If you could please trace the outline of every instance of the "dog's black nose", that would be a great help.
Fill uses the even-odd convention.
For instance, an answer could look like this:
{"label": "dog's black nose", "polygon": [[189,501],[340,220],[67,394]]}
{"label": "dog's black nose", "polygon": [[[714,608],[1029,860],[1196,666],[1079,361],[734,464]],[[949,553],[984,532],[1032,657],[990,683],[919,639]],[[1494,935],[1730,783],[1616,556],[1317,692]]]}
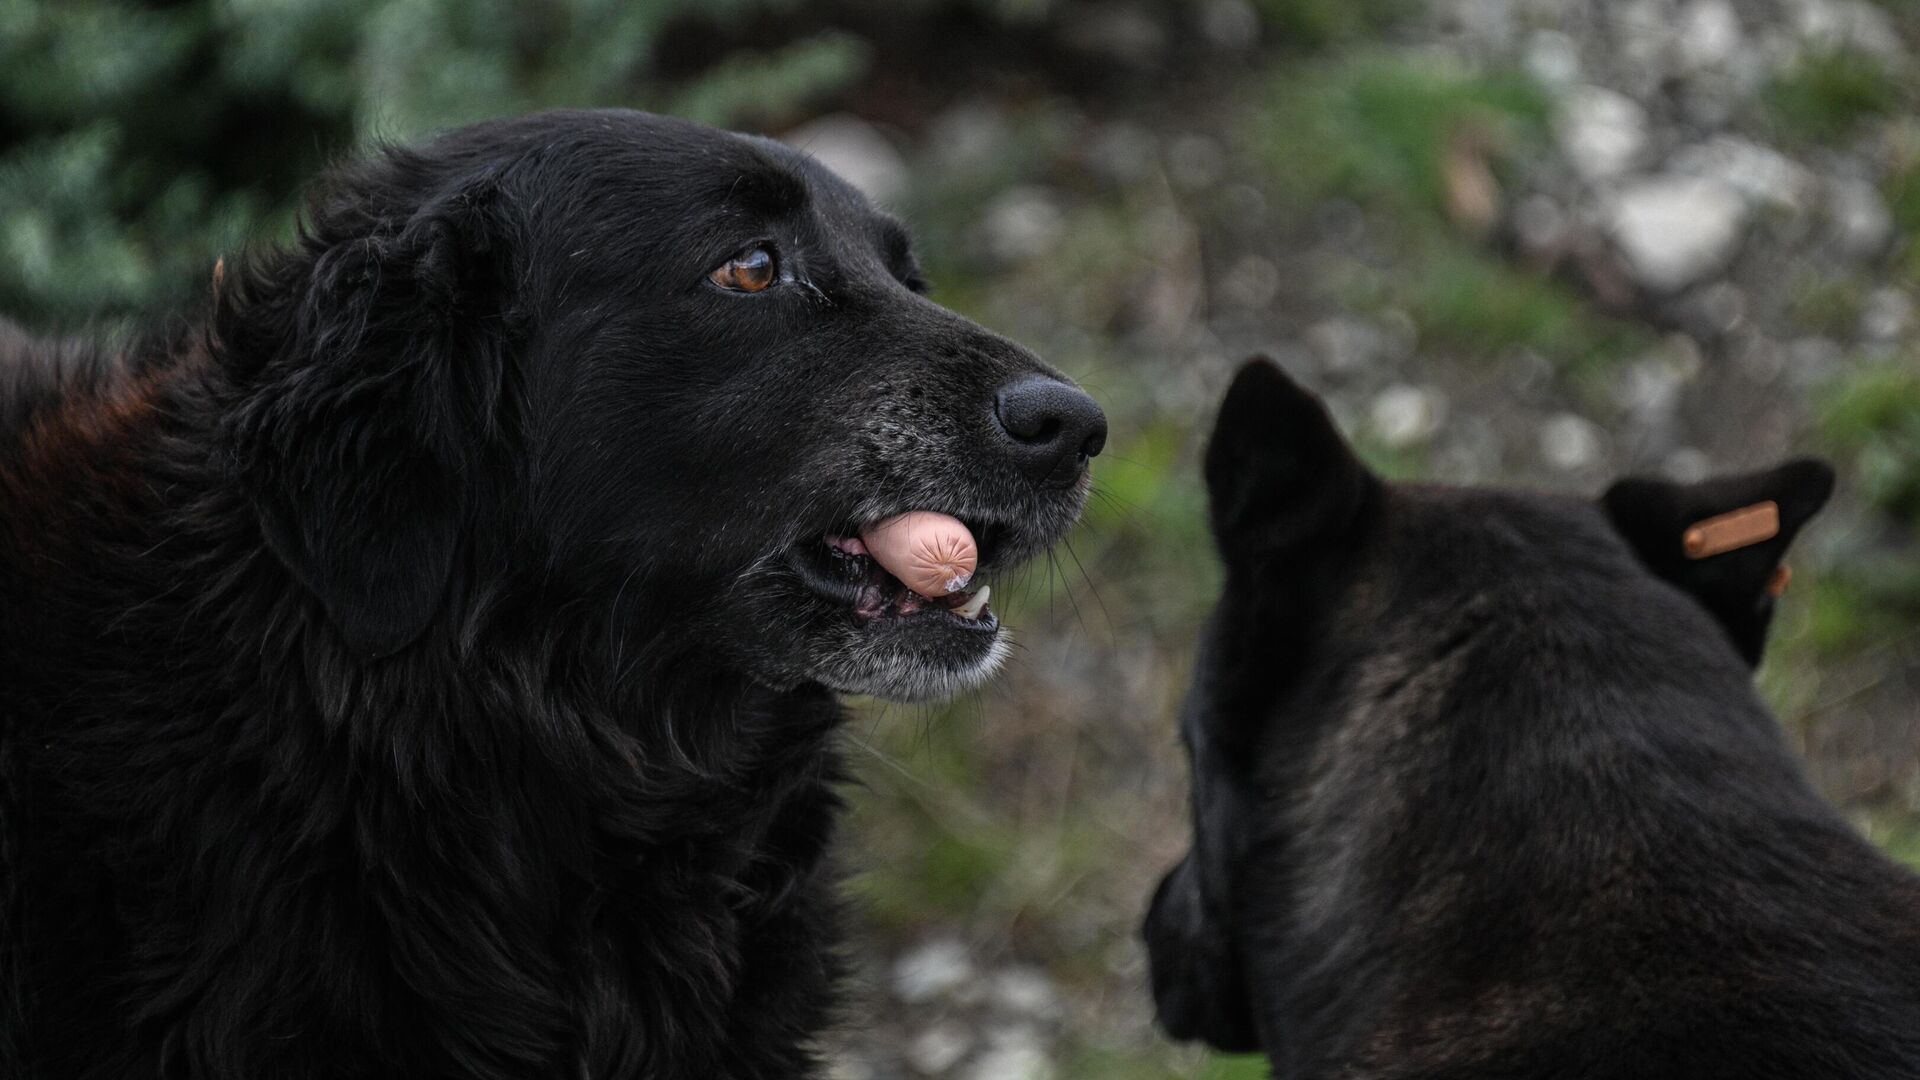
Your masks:
{"label": "dog's black nose", "polygon": [[1009,452],[1019,468],[1037,483],[1063,485],[1074,483],[1087,460],[1101,452],[1108,431],[1103,411],[1089,395],[1072,385],[1050,377],[1029,374],[1002,386],[995,397],[995,416],[1007,442]]}

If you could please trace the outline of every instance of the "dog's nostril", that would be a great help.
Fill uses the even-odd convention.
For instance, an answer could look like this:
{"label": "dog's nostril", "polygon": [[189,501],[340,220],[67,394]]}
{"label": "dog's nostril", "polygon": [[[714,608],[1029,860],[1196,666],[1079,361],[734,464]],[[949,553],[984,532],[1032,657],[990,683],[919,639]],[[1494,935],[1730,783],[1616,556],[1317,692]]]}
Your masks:
{"label": "dog's nostril", "polygon": [[995,396],[995,417],[1006,438],[1006,448],[1016,465],[1038,483],[1071,483],[1078,476],[1086,458],[1097,455],[1105,445],[1107,423],[1103,412],[1090,396],[1073,385],[1047,376],[1029,375],[1002,386]]}

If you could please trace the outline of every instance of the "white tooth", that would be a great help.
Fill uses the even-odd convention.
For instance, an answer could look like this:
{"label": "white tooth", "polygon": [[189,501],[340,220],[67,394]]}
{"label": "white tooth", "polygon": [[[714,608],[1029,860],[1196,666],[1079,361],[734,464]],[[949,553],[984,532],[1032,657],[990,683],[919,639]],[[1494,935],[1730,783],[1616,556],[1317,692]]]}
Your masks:
{"label": "white tooth", "polygon": [[982,586],[965,604],[953,609],[954,613],[963,618],[971,620],[978,619],[986,608],[990,595],[990,586]]}

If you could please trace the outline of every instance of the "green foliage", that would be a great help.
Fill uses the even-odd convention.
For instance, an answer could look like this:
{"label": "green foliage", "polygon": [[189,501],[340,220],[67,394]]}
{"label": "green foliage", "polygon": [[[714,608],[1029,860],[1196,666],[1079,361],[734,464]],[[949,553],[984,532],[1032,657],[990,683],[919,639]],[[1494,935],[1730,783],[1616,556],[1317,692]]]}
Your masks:
{"label": "green foliage", "polygon": [[1869,837],[1891,855],[1916,869],[1920,869],[1920,822],[1903,813],[1892,812],[1875,815],[1869,824]]}
{"label": "green foliage", "polygon": [[1904,93],[1899,81],[1877,59],[1853,50],[1831,50],[1810,54],[1768,86],[1763,97],[1771,117],[1788,135],[1812,141],[1836,141],[1849,135],[1865,120],[1891,113],[1902,104]]}
{"label": "green foliage", "polygon": [[1271,1075],[1269,1063],[1265,1057],[1252,1055],[1218,1056],[1210,1059],[1206,1067],[1200,1074],[1199,1080],[1267,1080]]}
{"label": "green foliage", "polygon": [[1822,411],[1821,427],[1829,442],[1850,457],[1855,482],[1871,504],[1913,525],[1920,526],[1920,366],[1908,361],[1860,371],[1841,382],[1829,396]]}
{"label": "green foliage", "polygon": [[717,123],[780,123],[863,72],[867,57],[858,43],[832,33],[801,39],[780,51],[734,57],[686,85],[668,85],[658,70],[655,47],[670,24],[692,12],[710,18],[751,10],[759,0],[558,0],[533,5],[506,0],[190,0],[154,9],[119,0],[12,0],[0,8],[0,294],[0,308],[36,322],[59,323],[173,306],[201,292],[213,258],[247,239],[287,235],[299,186],[332,156],[381,139],[407,139],[479,118],[560,106],[668,106]]}
{"label": "green foliage", "polygon": [[1809,612],[1807,639],[1818,656],[1841,656],[1875,642],[1901,638],[1920,616],[1920,559],[1915,558],[1916,543],[1920,541],[1920,366],[1905,360],[1861,369],[1838,382],[1819,405],[1820,436],[1848,476],[1848,486],[1877,516],[1867,535],[1877,540],[1853,552],[1822,575]]}
{"label": "green foliage", "polygon": [[1791,310],[1796,321],[1809,330],[1842,340],[1852,337],[1858,325],[1865,306],[1865,294],[1872,285],[1852,276],[1816,276],[1803,279],[1792,301]]}
{"label": "green foliage", "polygon": [[1373,36],[1411,15],[1420,6],[1413,0],[1256,0],[1256,6],[1273,37],[1281,43],[1311,48]]}
{"label": "green foliage", "polygon": [[1405,302],[1424,341],[1476,355],[1495,356],[1517,349],[1533,350],[1563,369],[1609,363],[1646,347],[1650,341],[1644,330],[1595,314],[1586,303],[1562,286],[1474,249],[1446,244],[1420,261]]}
{"label": "green foliage", "polygon": [[1463,141],[1492,153],[1498,163],[1519,146],[1535,144],[1547,131],[1551,107],[1543,91],[1526,77],[1511,73],[1469,73],[1416,57],[1365,55],[1314,65],[1277,79],[1260,98],[1250,118],[1248,140],[1285,200],[1300,207],[1337,195],[1435,220],[1445,212],[1445,155]]}

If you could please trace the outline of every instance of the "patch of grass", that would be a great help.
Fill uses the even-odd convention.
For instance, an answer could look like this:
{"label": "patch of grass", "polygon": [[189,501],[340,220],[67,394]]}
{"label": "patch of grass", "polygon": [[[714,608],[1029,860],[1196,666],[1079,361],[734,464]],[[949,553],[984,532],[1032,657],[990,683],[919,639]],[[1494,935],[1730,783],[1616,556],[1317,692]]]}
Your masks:
{"label": "patch of grass", "polygon": [[1868,837],[1895,858],[1915,868],[1920,870],[1920,821],[1908,815],[1894,811],[1884,811],[1873,815],[1869,823]]}
{"label": "patch of grass", "polygon": [[1581,297],[1562,285],[1459,242],[1439,238],[1408,262],[1407,274],[1376,284],[1372,295],[1353,298],[1372,307],[1399,306],[1413,319],[1422,347],[1438,347],[1491,360],[1517,349],[1536,351],[1560,369],[1571,372],[1599,370],[1652,346],[1652,338],[1643,328],[1596,313]]}
{"label": "patch of grass", "polygon": [[1314,48],[1374,36],[1415,13],[1421,6],[1414,0],[1256,0],[1256,7],[1272,37],[1283,44],[1306,48]]}
{"label": "patch of grass", "polygon": [[1895,640],[1909,633],[1920,612],[1920,433],[1920,370],[1907,361],[1864,368],[1838,381],[1817,405],[1818,435],[1848,478],[1848,488],[1880,515],[1868,531],[1876,540],[1827,568],[1812,598],[1805,637],[1817,656],[1841,656],[1879,641]]}
{"label": "patch of grass", "polygon": [[1844,340],[1852,336],[1859,324],[1869,284],[1854,277],[1812,277],[1803,279],[1791,303],[1791,312],[1795,320],[1806,329],[1834,338]]}
{"label": "patch of grass", "polygon": [[1271,1075],[1268,1061],[1265,1057],[1254,1055],[1237,1055],[1233,1056],[1218,1056],[1211,1058],[1199,1076],[1199,1080],[1266,1080]]}
{"label": "patch of grass", "polygon": [[1829,443],[1852,458],[1854,482],[1875,506],[1903,520],[1920,526],[1920,369],[1907,362],[1866,369],[1840,382],[1831,390],[1820,411],[1820,430]]}
{"label": "patch of grass", "polygon": [[1440,221],[1446,206],[1445,155],[1463,139],[1491,155],[1497,168],[1520,146],[1542,139],[1548,128],[1550,105],[1543,91],[1526,76],[1511,72],[1471,73],[1417,57],[1363,54],[1313,66],[1276,81],[1264,93],[1248,122],[1248,141],[1284,201],[1301,208],[1338,195]]}
{"label": "patch of grass", "polygon": [[1426,339],[1462,350],[1492,354],[1518,347],[1534,349],[1563,367],[1612,358],[1646,343],[1636,331],[1594,316],[1586,305],[1560,286],[1477,253],[1455,250],[1430,259],[1417,275],[1409,310]]}
{"label": "patch of grass", "polygon": [[1864,120],[1889,114],[1901,106],[1904,95],[1899,81],[1877,59],[1854,50],[1840,49],[1810,54],[1766,87],[1762,98],[1773,121],[1789,136],[1816,142],[1831,142],[1850,136]]}

